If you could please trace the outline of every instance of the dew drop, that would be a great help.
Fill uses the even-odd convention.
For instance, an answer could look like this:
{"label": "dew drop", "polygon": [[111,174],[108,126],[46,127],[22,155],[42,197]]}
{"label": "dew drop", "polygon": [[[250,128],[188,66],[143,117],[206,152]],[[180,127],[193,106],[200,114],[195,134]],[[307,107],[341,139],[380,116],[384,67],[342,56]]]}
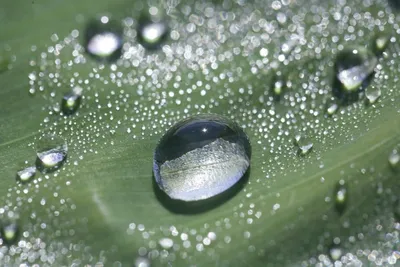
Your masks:
{"label": "dew drop", "polygon": [[174,244],[173,240],[169,238],[163,238],[159,240],[159,244],[162,248],[167,250],[168,249],[172,248]]}
{"label": "dew drop", "polygon": [[115,22],[111,20],[106,16],[102,16],[100,20],[92,21],[87,27],[85,34],[85,48],[88,54],[94,58],[101,61],[106,61],[111,62],[117,60],[121,55],[122,47],[123,43],[122,32],[122,27],[119,27]]}
{"label": "dew drop", "polygon": [[61,104],[61,109],[64,115],[71,115],[75,113],[78,109],[80,105],[81,100],[82,88],[80,87],[75,87],[72,91],[64,95]]}
{"label": "dew drop", "polygon": [[15,243],[18,238],[19,234],[19,229],[18,225],[16,221],[7,221],[2,223],[0,231],[1,237],[4,243],[8,245],[13,245],[11,244]]}
{"label": "dew drop", "polygon": [[36,148],[37,150],[37,157],[36,166],[41,172],[46,173],[54,171],[61,167],[66,159],[67,155],[67,145],[65,141],[61,137],[54,135],[44,135],[38,140]]}
{"label": "dew drop", "polygon": [[376,102],[381,95],[381,89],[375,86],[369,86],[371,87],[367,87],[365,91],[365,95],[369,103],[372,104]]}
{"label": "dew drop", "polygon": [[336,113],[339,107],[338,103],[335,101],[328,101],[326,104],[326,115],[327,113],[330,117],[331,116]]}
{"label": "dew drop", "polygon": [[333,261],[339,261],[341,258],[343,254],[342,249],[336,245],[334,246],[333,246],[329,249],[329,253],[330,257]]}
{"label": "dew drop", "polygon": [[334,193],[335,207],[337,211],[340,215],[344,212],[347,206],[348,198],[348,190],[346,185],[345,184],[344,180],[340,180],[336,186]]}
{"label": "dew drop", "polygon": [[235,123],[223,117],[216,115],[206,114],[208,115],[198,115],[177,123],[162,137],[155,151],[153,169],[156,181],[158,185],[170,198],[185,201],[193,201],[206,199],[217,195],[225,191],[234,185],[243,177],[250,165],[251,149],[248,137],[240,127]]}
{"label": "dew drop", "polygon": [[142,18],[139,22],[137,31],[138,39],[139,43],[144,47],[149,50],[155,50],[160,48],[167,38],[169,32],[167,23],[159,20],[155,18],[151,19],[147,18]]}
{"label": "dew drop", "polygon": [[285,79],[283,78],[281,74],[276,74],[273,79],[272,82],[271,91],[273,96],[276,101],[279,101],[285,89],[286,85]]}
{"label": "dew drop", "polygon": [[149,259],[143,257],[140,257],[136,258],[134,265],[136,267],[150,267],[151,265]]}
{"label": "dew drop", "polygon": [[372,74],[377,63],[377,58],[372,52],[364,48],[360,47],[358,48],[346,49],[338,53],[336,58],[335,69],[336,76],[333,88],[333,94],[340,99],[346,101],[353,101],[359,99],[359,92],[364,90],[371,75]]}
{"label": "dew drop", "polygon": [[389,155],[388,160],[391,167],[395,170],[399,168],[400,164],[400,154],[397,149],[393,149],[391,153]]}
{"label": "dew drop", "polygon": [[307,154],[311,151],[313,147],[313,143],[310,138],[307,137],[300,134],[296,134],[294,138],[294,143],[298,148],[298,155],[302,155],[302,156]]}
{"label": "dew drop", "polygon": [[24,183],[26,183],[32,180],[36,173],[36,167],[32,166],[25,168],[17,172],[17,181]]}
{"label": "dew drop", "polygon": [[389,36],[383,33],[380,33],[374,38],[373,43],[373,51],[374,51],[376,55],[378,55],[382,54],[387,47],[390,39]]}

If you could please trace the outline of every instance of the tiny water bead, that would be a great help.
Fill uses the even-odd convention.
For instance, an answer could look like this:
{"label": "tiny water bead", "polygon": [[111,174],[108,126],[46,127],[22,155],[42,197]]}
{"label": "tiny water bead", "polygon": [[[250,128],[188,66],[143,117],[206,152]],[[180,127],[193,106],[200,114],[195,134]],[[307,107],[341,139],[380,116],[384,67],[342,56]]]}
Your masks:
{"label": "tiny water bead", "polygon": [[208,114],[206,115],[197,115],[179,122],[172,127],[161,139],[155,150],[153,169],[156,181],[158,185],[170,198],[185,201],[193,201],[206,199],[217,195],[225,191],[237,183],[244,175],[250,166],[251,150],[249,139],[242,129],[235,123],[221,116],[217,115]]}
{"label": "tiny water bead", "polygon": [[341,215],[345,210],[347,206],[348,198],[348,190],[344,180],[340,180],[337,184],[334,193],[335,207],[337,212]]}
{"label": "tiny water bead", "polygon": [[123,37],[122,27],[118,25],[107,16],[103,16],[98,20],[92,21],[87,27],[85,34],[85,48],[88,54],[94,58],[101,61],[106,61],[110,62],[116,60],[121,57],[123,41]]}
{"label": "tiny water bead", "polygon": [[70,92],[65,94],[62,99],[61,105],[61,109],[64,115],[71,115],[75,113],[78,109],[80,105],[82,92],[82,88],[80,87],[76,87]]}
{"label": "tiny water bead", "polygon": [[58,169],[63,163],[66,159],[68,149],[65,140],[58,136],[54,135],[44,135],[38,140],[36,148],[37,150],[37,167],[40,171],[45,173],[53,171]]}
{"label": "tiny water bead", "polygon": [[358,99],[358,92],[364,89],[369,78],[374,71],[375,67],[377,64],[377,58],[372,52],[362,47],[356,48],[349,48],[342,51],[337,54],[335,65],[335,81],[338,81],[334,84],[333,93],[336,97],[345,100],[353,100]]}
{"label": "tiny water bead", "polygon": [[138,42],[144,47],[149,50],[155,50],[160,48],[167,38],[169,32],[167,23],[158,19],[154,18],[151,19],[146,17],[140,19],[138,24],[137,33]]}
{"label": "tiny water bead", "polygon": [[31,181],[34,176],[35,176],[36,172],[36,167],[32,166],[25,168],[17,172],[17,181],[24,183]]}

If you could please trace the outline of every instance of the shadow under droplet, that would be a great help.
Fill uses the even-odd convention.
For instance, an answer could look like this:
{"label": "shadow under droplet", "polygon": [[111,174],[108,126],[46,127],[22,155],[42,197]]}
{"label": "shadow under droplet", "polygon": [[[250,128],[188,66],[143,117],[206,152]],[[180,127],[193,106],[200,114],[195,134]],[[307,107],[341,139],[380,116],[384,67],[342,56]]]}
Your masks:
{"label": "shadow under droplet", "polygon": [[154,173],[152,179],[153,185],[153,189],[157,199],[160,203],[160,204],[171,212],[177,214],[183,214],[192,215],[206,212],[220,206],[226,202],[231,199],[241,191],[246,185],[249,179],[250,173],[250,166],[243,177],[233,186],[227,190],[213,197],[203,200],[187,202],[170,198],[165,192],[160,189],[155,179]]}
{"label": "shadow under droplet", "polygon": [[64,157],[66,158],[54,166],[52,167],[48,167],[44,165],[43,164],[41,160],[37,156],[35,163],[36,169],[40,172],[44,174],[52,173],[56,171],[61,168],[67,159],[67,156]]}
{"label": "shadow under droplet", "polygon": [[340,104],[346,106],[358,101],[363,97],[365,90],[369,85],[371,82],[375,74],[375,72],[373,72],[365,79],[358,89],[351,92],[346,91],[343,87],[343,86],[336,76],[333,78],[332,87],[332,95],[336,98],[338,99]]}

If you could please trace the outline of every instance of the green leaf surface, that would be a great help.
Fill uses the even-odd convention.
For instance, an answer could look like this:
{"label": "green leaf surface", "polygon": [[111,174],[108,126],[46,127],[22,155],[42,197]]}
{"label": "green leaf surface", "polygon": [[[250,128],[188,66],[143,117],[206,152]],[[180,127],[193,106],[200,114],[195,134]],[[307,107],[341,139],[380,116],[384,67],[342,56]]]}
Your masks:
{"label": "green leaf surface", "polygon": [[[44,0],[40,1],[6,1],[0,8],[1,33],[0,38],[0,173],[1,219],[4,226],[11,211],[18,215],[19,242],[0,247],[0,265],[9,266],[25,263],[46,266],[98,266],[132,266],[139,257],[149,258],[153,266],[306,266],[329,261],[329,250],[338,237],[346,265],[354,258],[373,266],[381,259],[388,265],[399,245],[397,238],[387,239],[398,234],[393,213],[399,190],[398,173],[389,165],[388,156],[400,142],[398,42],[397,30],[400,17],[385,1],[354,1],[340,4],[333,1],[210,1],[161,1],[94,1],[84,0],[77,2]],[[251,171],[239,184],[215,199],[197,204],[169,200],[155,185],[152,171],[153,153],[159,139],[177,121],[198,113],[213,113],[225,115],[243,127],[252,144]],[[129,16],[136,22],[149,6],[159,6],[174,33],[180,33],[180,38],[167,40],[163,49],[149,52],[136,43],[135,34],[125,36],[125,43],[134,48],[132,55],[112,64],[102,64],[87,56],[80,47],[87,23],[103,13],[120,22]],[[368,46],[379,32],[393,37],[379,62],[369,86],[382,90],[382,95],[375,104],[366,104],[365,99],[343,106],[332,117],[326,114],[326,100],[331,97],[335,55],[341,47]],[[58,171],[46,174],[38,173],[30,184],[17,184],[15,177],[19,169],[36,164],[36,141],[45,134],[56,134],[68,143],[68,159]],[[83,87],[83,102],[77,114],[63,117],[52,109],[75,85]],[[341,179],[348,188],[347,206],[341,215],[335,208],[334,190]],[[289,83],[279,101],[271,96],[272,77],[280,71]],[[298,132],[313,142],[312,152],[300,157],[292,140]],[[172,239],[173,248],[163,248],[158,242],[164,238]],[[373,250],[380,252],[374,259],[369,256]],[[72,30],[79,30],[79,37],[73,37]],[[190,7],[192,16],[182,14]]]}

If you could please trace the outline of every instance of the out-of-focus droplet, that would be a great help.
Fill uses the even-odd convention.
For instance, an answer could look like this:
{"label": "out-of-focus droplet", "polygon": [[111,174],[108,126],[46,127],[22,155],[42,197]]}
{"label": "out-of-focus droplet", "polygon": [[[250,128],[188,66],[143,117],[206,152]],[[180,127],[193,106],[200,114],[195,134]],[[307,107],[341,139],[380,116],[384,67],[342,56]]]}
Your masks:
{"label": "out-of-focus droplet", "polygon": [[137,35],[139,43],[144,47],[149,50],[154,50],[159,49],[166,40],[168,36],[169,31],[167,23],[158,18],[153,18],[143,17],[139,22],[137,30],[138,34]]}
{"label": "out-of-focus droplet", "polygon": [[336,210],[340,215],[343,214],[347,206],[348,200],[348,189],[344,181],[345,180],[340,180],[337,184],[335,190],[334,189],[334,194],[335,206]]}
{"label": "out-of-focus droplet", "polygon": [[25,168],[17,172],[17,181],[24,183],[26,183],[32,180],[36,173],[36,167],[32,166]]}

